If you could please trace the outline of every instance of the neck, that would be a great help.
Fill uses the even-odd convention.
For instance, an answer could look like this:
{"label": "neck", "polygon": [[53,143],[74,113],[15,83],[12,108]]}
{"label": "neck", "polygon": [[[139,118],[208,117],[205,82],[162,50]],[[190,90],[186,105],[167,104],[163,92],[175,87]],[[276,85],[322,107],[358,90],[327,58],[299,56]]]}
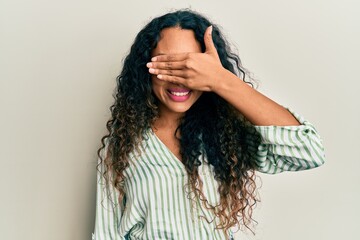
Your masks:
{"label": "neck", "polygon": [[153,124],[153,127],[156,129],[165,129],[175,132],[175,131],[179,125],[181,117],[184,116],[184,113],[179,113],[168,111],[164,111],[163,109],[159,109],[159,118],[157,118]]}

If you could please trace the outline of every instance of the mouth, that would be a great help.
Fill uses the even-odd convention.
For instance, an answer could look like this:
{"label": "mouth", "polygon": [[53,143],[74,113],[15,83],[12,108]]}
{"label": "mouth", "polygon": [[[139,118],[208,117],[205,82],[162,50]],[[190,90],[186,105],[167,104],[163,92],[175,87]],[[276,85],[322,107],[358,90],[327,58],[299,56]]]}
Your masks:
{"label": "mouth", "polygon": [[186,101],[189,97],[191,93],[191,90],[189,89],[168,89],[167,91],[169,96],[173,101],[177,102],[181,102]]}
{"label": "mouth", "polygon": [[185,96],[189,94],[191,92],[189,91],[191,90],[182,92],[176,91],[172,91],[168,90],[169,93],[175,96]]}

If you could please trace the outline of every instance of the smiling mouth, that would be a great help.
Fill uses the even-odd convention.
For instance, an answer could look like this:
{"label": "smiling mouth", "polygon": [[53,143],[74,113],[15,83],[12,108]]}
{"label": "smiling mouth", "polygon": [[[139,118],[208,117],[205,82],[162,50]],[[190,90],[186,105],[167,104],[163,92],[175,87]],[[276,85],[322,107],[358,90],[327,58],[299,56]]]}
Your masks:
{"label": "smiling mouth", "polygon": [[184,91],[180,92],[172,91],[168,90],[169,93],[175,96],[185,96],[189,94],[190,93],[190,89],[189,91]]}
{"label": "smiling mouth", "polygon": [[178,89],[175,88],[171,89],[167,89],[167,92],[170,99],[175,102],[182,102],[186,101],[190,98],[191,94],[192,91],[189,89]]}

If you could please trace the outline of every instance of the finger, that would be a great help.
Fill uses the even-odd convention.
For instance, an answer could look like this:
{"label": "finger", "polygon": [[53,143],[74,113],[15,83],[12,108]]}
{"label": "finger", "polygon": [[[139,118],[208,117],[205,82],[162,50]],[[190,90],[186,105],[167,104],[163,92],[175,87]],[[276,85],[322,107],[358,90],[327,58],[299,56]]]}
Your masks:
{"label": "finger", "polygon": [[206,30],[204,36],[204,40],[206,51],[204,52],[211,53],[216,53],[217,55],[217,51],[212,38],[212,31],[213,27],[211,26],[209,26]]}
{"label": "finger", "polygon": [[171,69],[175,70],[184,69],[185,66],[183,62],[181,61],[177,62],[150,62],[145,65],[149,68],[160,69]]}
{"label": "finger", "polygon": [[185,71],[181,70],[168,70],[156,69],[150,68],[149,71],[149,73],[156,75],[162,75],[175,76],[179,77],[186,78],[187,75]]}
{"label": "finger", "polygon": [[155,56],[152,58],[151,59],[152,62],[171,62],[182,61],[186,59],[188,57],[189,53],[180,53],[178,54],[166,54]]}
{"label": "finger", "polygon": [[157,78],[164,81],[170,82],[176,84],[183,84],[187,81],[184,78],[175,76],[163,75],[159,74],[161,75],[157,75]]}

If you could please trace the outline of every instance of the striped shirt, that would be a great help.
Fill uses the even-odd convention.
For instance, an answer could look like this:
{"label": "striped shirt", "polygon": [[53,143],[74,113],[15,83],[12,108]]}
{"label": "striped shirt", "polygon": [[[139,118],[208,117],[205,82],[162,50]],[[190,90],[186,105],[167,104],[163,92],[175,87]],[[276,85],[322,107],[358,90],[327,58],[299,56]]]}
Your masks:
{"label": "striped shirt", "polygon": [[[114,188],[108,189],[111,193],[110,200],[104,188],[104,180],[98,172],[96,217],[95,229],[93,235],[93,239],[98,240],[147,239],[171,239],[178,240],[203,239],[226,240],[226,234],[220,229],[215,229],[217,219],[209,223],[206,219],[210,220],[214,219],[213,212],[205,208],[198,199],[194,201],[187,198],[187,189],[183,188],[187,181],[187,174],[184,166],[149,128],[147,139],[142,142],[143,150],[141,154],[134,154],[130,156],[130,165],[124,172],[126,179],[124,185],[127,198],[120,205],[117,200],[118,194]],[[317,167],[324,163],[324,152],[320,137],[312,124],[307,121],[297,114],[289,110],[301,124],[300,126],[255,126],[256,130],[261,134],[262,142],[254,151],[254,159],[258,166],[257,171],[272,174],[288,171],[296,171],[309,169]],[[209,202],[213,207],[219,200],[219,195],[217,191],[218,184],[214,177],[212,166],[208,164],[205,159],[199,167],[199,175],[204,184],[203,192]]]}

